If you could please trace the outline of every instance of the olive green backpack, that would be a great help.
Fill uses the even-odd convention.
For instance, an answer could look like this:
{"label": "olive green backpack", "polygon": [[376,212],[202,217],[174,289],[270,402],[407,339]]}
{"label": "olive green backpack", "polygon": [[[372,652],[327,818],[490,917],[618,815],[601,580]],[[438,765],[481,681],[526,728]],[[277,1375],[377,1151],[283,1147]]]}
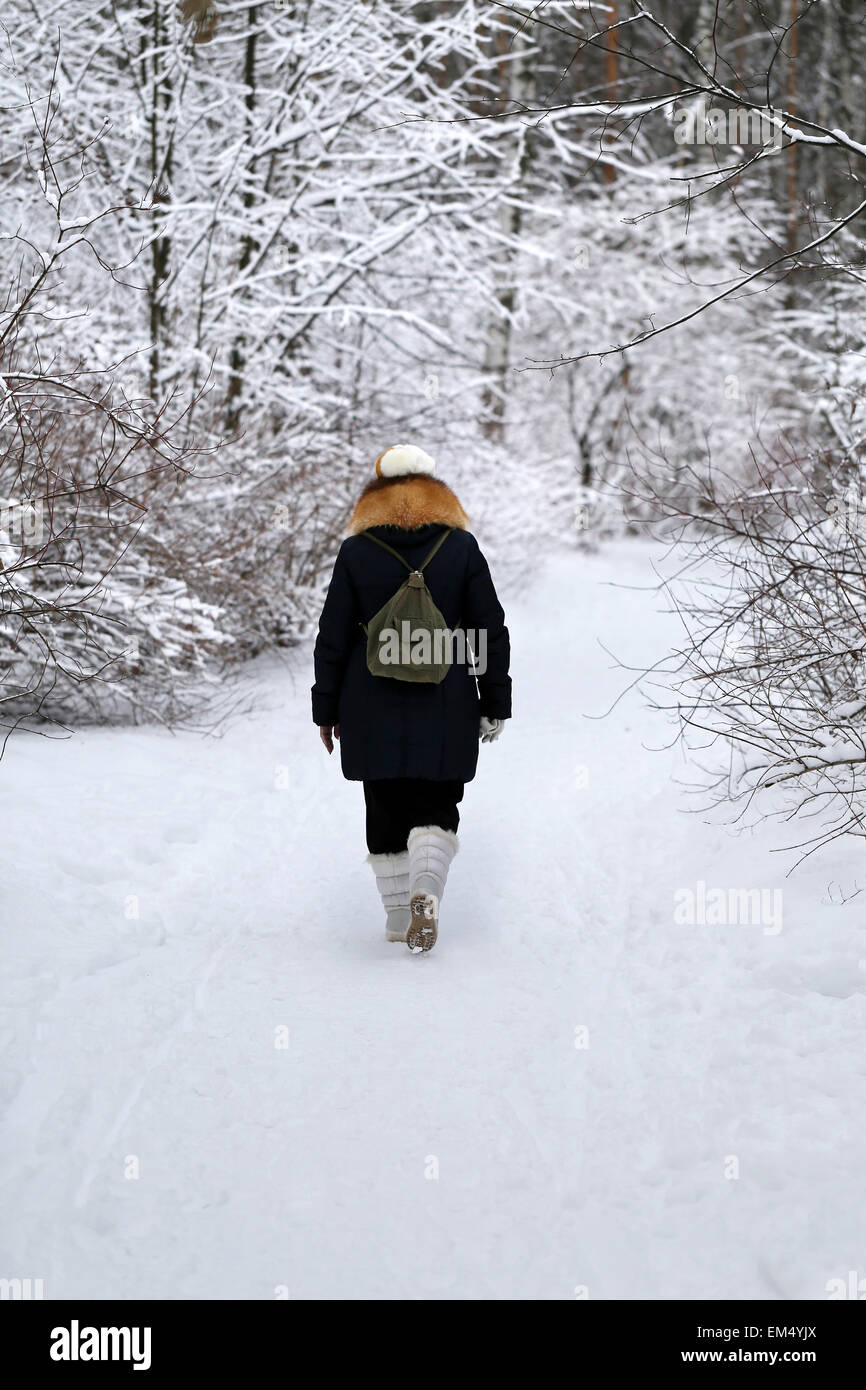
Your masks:
{"label": "olive green backpack", "polygon": [[367,638],[367,665],[371,674],[409,682],[438,684],[446,677],[451,665],[450,634],[445,619],[435,604],[423,577],[423,572],[454,528],[449,526],[439,537],[421,565],[414,569],[399,551],[369,532],[360,533],[397,558],[410,572],[407,579],[364,628]]}

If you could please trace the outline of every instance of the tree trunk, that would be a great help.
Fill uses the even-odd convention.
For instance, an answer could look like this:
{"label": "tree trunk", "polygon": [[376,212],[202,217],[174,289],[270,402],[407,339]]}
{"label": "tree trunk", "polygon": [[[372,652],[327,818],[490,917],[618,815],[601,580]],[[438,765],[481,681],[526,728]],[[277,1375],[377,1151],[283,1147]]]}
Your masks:
{"label": "tree trunk", "polygon": [[[798,245],[799,225],[798,156],[798,145],[793,141],[786,152],[787,162],[786,196],[788,233],[788,251],[794,251]],[[789,0],[789,22],[791,26],[788,35],[788,72],[786,106],[791,115],[795,113],[797,101],[797,69],[799,45],[798,0]]]}
{"label": "tree trunk", "polygon": [[[152,55],[151,60],[149,114],[151,200],[155,208],[161,209],[169,201],[172,170],[171,144],[165,142],[172,97],[171,88],[163,70],[161,55],[164,51],[167,38],[162,6],[157,0],[153,8],[151,26]],[[171,258],[171,237],[163,232],[151,244],[151,271],[148,289],[150,347],[148,377],[149,394],[153,400],[161,394],[162,351],[167,333],[167,309],[160,290],[167,277]],[[154,222],[162,216],[161,210],[154,213]],[[142,34],[142,46],[146,40]]]}
{"label": "tree trunk", "polygon": [[[246,345],[243,333],[238,333],[231,349],[229,361],[229,378],[226,401],[226,427],[231,434],[238,430],[241,422],[243,385],[246,360]],[[248,29],[245,47],[243,79],[245,88],[246,135],[248,144],[252,141],[254,116],[256,101],[256,60],[257,38],[255,8],[250,7],[247,13]],[[247,231],[242,238],[238,269],[241,275],[250,263],[256,244],[253,236]],[[245,211],[251,208],[255,197],[252,178],[248,176],[242,198],[242,203]],[[250,170],[255,161],[251,159]]]}
{"label": "tree trunk", "polygon": [[[618,30],[612,30],[606,34],[605,71],[605,91],[607,103],[616,102],[618,95]],[[603,179],[607,184],[615,183],[616,171],[612,164],[605,162],[603,166]],[[609,20],[611,25],[616,24],[618,17],[618,0],[608,0]]]}
{"label": "tree trunk", "polygon": [[[517,239],[522,229],[523,215],[521,208],[503,200],[500,204],[499,223],[505,244],[496,259],[498,311],[493,313],[488,324],[484,365],[487,379],[483,394],[483,429],[488,438],[501,442],[505,437],[507,389],[511,363],[512,320],[517,298],[515,280],[517,254],[509,243]],[[500,86],[504,109],[516,103],[530,105],[534,93],[533,66],[524,39],[503,26],[498,35],[499,52],[502,56],[499,66]],[[515,195],[521,198],[524,178],[529,164],[530,145],[528,132],[524,130],[519,138],[522,142],[517,154]],[[505,62],[505,54],[516,51],[521,55]]]}

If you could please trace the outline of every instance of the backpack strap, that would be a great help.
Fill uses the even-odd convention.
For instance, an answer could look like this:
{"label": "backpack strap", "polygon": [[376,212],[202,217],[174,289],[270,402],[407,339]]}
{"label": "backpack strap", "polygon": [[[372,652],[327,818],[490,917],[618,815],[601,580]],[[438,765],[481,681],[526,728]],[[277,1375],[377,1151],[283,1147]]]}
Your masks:
{"label": "backpack strap", "polygon": [[451,527],[447,527],[437,539],[432,548],[423,562],[418,568],[421,573],[431,561],[447,538],[455,528]]}
{"label": "backpack strap", "polygon": [[364,531],[360,533],[396,557],[411,573],[423,571],[433,558],[443,543],[455,528],[451,527],[446,527],[437,539],[432,548],[422,563],[414,568],[399,551],[380,538],[375,536],[369,531]]}

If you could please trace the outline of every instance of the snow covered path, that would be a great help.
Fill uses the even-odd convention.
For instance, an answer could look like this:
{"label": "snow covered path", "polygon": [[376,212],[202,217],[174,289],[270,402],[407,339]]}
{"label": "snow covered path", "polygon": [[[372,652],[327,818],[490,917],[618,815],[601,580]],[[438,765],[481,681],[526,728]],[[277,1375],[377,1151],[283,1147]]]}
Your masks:
{"label": "snow covered path", "polygon": [[[826,886],[856,878],[850,848],[784,880],[789,859],[769,854],[779,832],[737,838],[684,812],[677,753],[647,751],[668,733],[632,696],[597,721],[624,681],[598,642],[633,662],[658,656],[671,629],[652,595],[627,586],[647,583],[649,550],[625,544],[596,557],[554,556],[532,591],[507,604],[515,651],[515,719],[482,759],[463,806],[462,851],[452,868],[438,949],[422,958],[383,941],[373,879],[364,861],[362,795],[324,754],[308,716],[308,669],[267,677],[264,708],[215,741],[142,730],[86,731],[63,743],[18,739],[0,769],[6,796],[1,1276],[44,1278],[47,1297],[264,1298],[519,1298],[699,1297],[824,1298],[827,1279],[866,1275],[862,1169],[866,978],[859,903],[835,906]],[[673,894],[697,884],[784,889],[784,927],[676,925]]]}

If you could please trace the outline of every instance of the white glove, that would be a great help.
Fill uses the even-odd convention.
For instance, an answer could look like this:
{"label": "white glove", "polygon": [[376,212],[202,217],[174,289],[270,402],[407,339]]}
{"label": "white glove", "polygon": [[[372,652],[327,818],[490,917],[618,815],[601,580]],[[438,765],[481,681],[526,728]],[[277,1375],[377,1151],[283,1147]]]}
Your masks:
{"label": "white glove", "polygon": [[500,735],[506,722],[502,719],[491,719],[483,715],[480,720],[480,728],[479,732],[482,743],[487,743],[495,741]]}

